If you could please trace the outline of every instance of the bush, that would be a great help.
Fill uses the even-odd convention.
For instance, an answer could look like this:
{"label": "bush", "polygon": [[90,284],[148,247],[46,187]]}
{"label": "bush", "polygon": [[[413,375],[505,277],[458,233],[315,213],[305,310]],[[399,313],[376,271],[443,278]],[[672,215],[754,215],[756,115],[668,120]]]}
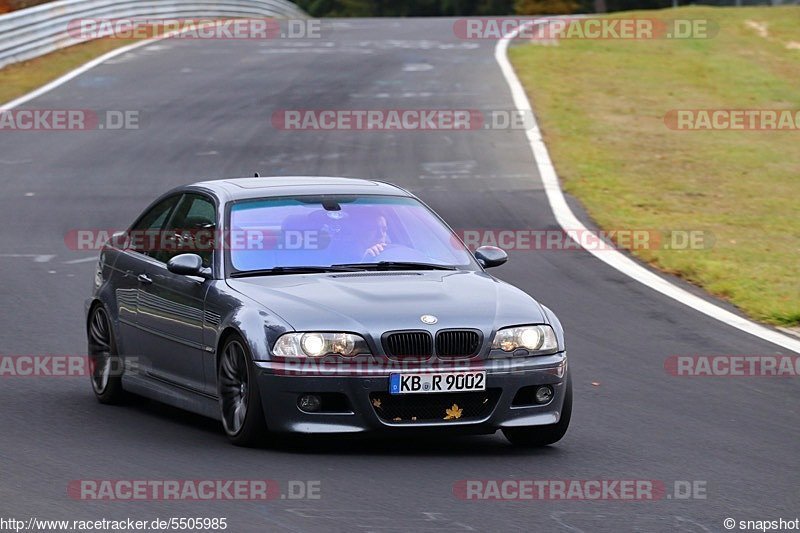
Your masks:
{"label": "bush", "polygon": [[520,15],[548,15],[569,14],[574,13],[579,10],[580,6],[579,2],[575,0],[516,0],[514,5],[515,12]]}
{"label": "bush", "polygon": [[34,6],[40,4],[46,3],[53,0],[0,0],[0,13],[4,13],[16,10]]}

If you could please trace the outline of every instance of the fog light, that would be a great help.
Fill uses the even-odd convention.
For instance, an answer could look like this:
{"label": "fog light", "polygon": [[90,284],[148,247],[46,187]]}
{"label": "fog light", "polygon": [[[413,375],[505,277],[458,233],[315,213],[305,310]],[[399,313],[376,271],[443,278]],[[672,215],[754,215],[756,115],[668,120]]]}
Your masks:
{"label": "fog light", "polygon": [[298,402],[298,406],[302,411],[311,412],[316,412],[320,410],[321,404],[321,400],[319,396],[311,394],[307,394],[299,397]]}
{"label": "fog light", "polygon": [[537,388],[535,395],[535,399],[537,403],[542,404],[548,403],[552,398],[554,393],[553,388],[549,385],[545,385]]}

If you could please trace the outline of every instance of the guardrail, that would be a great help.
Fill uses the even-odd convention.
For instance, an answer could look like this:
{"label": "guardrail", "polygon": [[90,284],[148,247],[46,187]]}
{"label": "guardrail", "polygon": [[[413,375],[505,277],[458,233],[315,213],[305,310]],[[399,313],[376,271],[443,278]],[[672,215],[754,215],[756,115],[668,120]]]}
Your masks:
{"label": "guardrail", "polygon": [[202,0],[61,0],[5,14],[0,16],[0,68],[9,64],[34,58],[61,48],[67,47],[84,41],[68,33],[68,24],[76,19],[86,18],[117,19],[144,17],[156,19],[179,18],[267,17],[276,18],[308,18],[307,14],[294,4],[286,0],[224,0],[220,1]]}

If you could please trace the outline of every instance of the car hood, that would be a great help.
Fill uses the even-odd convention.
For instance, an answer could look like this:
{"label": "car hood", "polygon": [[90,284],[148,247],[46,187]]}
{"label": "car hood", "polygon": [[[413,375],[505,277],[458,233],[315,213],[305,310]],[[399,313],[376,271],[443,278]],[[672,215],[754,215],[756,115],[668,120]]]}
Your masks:
{"label": "car hood", "polygon": [[[403,272],[370,272],[288,275],[233,279],[226,280],[230,287],[258,302],[282,318],[298,331],[344,331],[379,335],[386,331],[408,329],[435,331],[448,328],[476,328],[488,334],[500,327],[529,323],[548,323],[543,310],[534,299],[522,291],[483,272],[459,271],[437,271]],[[421,315],[434,315],[439,319],[435,325],[426,325],[421,320]]]}

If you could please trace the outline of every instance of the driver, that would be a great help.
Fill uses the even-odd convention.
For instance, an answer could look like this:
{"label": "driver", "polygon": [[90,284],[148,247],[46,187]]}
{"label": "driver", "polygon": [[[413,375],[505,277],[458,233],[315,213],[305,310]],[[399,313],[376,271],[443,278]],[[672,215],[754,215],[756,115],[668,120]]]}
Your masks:
{"label": "driver", "polygon": [[391,242],[391,241],[388,235],[388,225],[386,217],[380,214],[372,225],[371,231],[368,238],[368,243],[372,243],[366,250],[363,255],[364,259],[377,257]]}

